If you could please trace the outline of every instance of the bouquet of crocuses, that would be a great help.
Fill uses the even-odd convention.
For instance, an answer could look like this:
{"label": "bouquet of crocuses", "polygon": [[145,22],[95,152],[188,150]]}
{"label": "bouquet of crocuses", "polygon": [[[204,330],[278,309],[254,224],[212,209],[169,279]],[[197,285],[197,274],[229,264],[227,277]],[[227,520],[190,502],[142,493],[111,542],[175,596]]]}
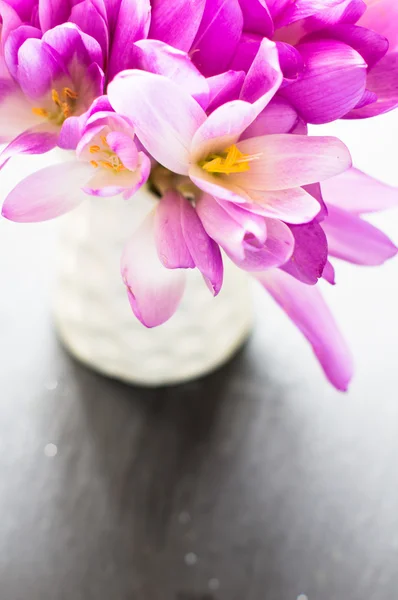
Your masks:
{"label": "bouquet of crocuses", "polygon": [[308,124],[321,124],[340,119],[363,119],[387,112],[398,103],[398,0],[0,0],[1,44],[0,68],[1,168],[17,154],[43,154],[57,147],[63,151],[64,161],[41,169],[19,182],[4,201],[2,215],[18,222],[40,222],[68,212],[89,196],[104,197],[120,195],[130,203],[141,186],[147,185],[158,200],[143,223],[138,223],[122,254],[121,273],[133,312],[147,328],[160,325],[173,315],[184,291],[186,269],[199,269],[211,293],[217,296],[223,282],[223,261],[226,257],[255,277],[282,307],[309,340],[329,380],[339,389],[346,389],[353,372],[350,354],[317,287],[321,278],[334,285],[334,266],[330,259],[336,257],[356,264],[379,265],[396,254],[396,246],[380,231],[361,218],[363,213],[379,210],[391,204],[391,190],[352,167],[349,149],[335,137],[308,136]]}

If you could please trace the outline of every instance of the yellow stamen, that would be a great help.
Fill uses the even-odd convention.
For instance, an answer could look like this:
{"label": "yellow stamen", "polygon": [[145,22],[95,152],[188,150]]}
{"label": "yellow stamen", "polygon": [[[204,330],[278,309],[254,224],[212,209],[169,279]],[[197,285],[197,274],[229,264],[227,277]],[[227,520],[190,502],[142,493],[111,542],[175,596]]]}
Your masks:
{"label": "yellow stamen", "polygon": [[78,94],[74,91],[71,89],[67,87],[66,87],[64,88],[63,89],[63,94],[65,98],[69,98],[74,100],[78,99]]}
{"label": "yellow stamen", "polygon": [[226,149],[223,153],[210,155],[207,159],[200,163],[200,166],[207,172],[215,174],[224,174],[229,175],[229,174],[246,172],[250,170],[250,162],[258,159],[261,155],[246,155],[241,152],[235,144]]}
{"label": "yellow stamen", "polygon": [[90,145],[89,152],[92,154],[98,153],[101,149],[100,146],[96,145],[92,145],[91,147]]}
{"label": "yellow stamen", "polygon": [[102,142],[104,146],[108,146],[107,140],[105,135],[101,135],[103,136],[100,136],[101,142]]}
{"label": "yellow stamen", "polygon": [[48,111],[43,108],[36,107],[32,107],[32,113],[36,115],[37,116],[44,117],[48,117]]}
{"label": "yellow stamen", "polygon": [[72,113],[71,110],[71,109],[67,102],[62,102],[61,106],[62,112],[65,118],[66,118],[70,117]]}
{"label": "yellow stamen", "polygon": [[52,88],[51,96],[53,101],[56,105],[60,107],[61,106],[61,102],[57,90],[53,89]]}
{"label": "yellow stamen", "polygon": [[91,160],[93,161],[90,161],[90,163],[93,167],[98,168],[99,164],[95,160]]}

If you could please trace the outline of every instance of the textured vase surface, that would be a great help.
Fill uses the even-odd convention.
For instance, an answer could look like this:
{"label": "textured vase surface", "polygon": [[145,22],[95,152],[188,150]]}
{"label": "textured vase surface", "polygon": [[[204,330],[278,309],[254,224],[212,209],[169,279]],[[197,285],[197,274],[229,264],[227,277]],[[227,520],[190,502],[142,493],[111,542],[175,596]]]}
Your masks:
{"label": "textured vase surface", "polygon": [[60,225],[57,278],[54,301],[54,314],[56,326],[63,342],[74,356],[99,372],[132,383],[150,386],[168,385],[194,379],[213,370],[229,359],[246,339],[252,324],[252,308],[248,276],[225,258],[224,285],[219,295],[214,299],[197,270],[187,270],[187,284],[185,293],[177,312],[168,322],[157,328],[148,329],[141,324],[132,313],[120,272],[120,259],[123,246],[157,201],[148,190],[143,189],[127,202],[119,198],[90,198],[77,209],[64,217]]}

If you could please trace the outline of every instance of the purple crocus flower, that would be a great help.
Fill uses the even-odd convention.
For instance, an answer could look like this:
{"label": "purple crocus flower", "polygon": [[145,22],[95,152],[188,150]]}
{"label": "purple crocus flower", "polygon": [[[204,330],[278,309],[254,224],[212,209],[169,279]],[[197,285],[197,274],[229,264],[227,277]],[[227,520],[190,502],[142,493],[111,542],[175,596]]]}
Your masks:
{"label": "purple crocus flower", "polygon": [[7,70],[0,82],[0,116],[2,141],[11,141],[0,156],[0,160],[4,163],[12,156],[19,153],[36,154],[46,152],[55,147],[57,143],[62,146],[68,140],[63,140],[64,124],[70,119],[75,119],[87,111],[95,98],[102,95],[103,89],[102,52],[98,42],[86,34],[82,33],[75,24],[64,24],[47,31],[42,37],[40,31],[31,27],[21,27],[9,33],[5,46],[4,54]]}
{"label": "purple crocus flower", "polygon": [[[150,160],[146,154],[138,149],[134,140],[134,131],[127,121],[113,112],[98,110],[89,117],[83,129],[82,135],[77,145],[76,153],[68,153],[69,160],[43,168],[24,179],[10,192],[3,205],[2,214],[5,218],[18,222],[36,222],[51,219],[70,211],[86,199],[88,195],[104,197],[115,196],[121,194],[127,200],[147,181],[150,171]],[[102,108],[106,101],[102,100],[97,103],[97,110]]]}

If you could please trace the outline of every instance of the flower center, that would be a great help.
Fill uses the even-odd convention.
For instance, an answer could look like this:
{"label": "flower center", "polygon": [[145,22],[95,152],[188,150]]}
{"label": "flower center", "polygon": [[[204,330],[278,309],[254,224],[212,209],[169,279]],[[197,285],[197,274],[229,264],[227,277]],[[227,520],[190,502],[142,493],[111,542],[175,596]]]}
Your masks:
{"label": "flower center", "polygon": [[93,167],[97,168],[101,167],[107,170],[113,171],[115,173],[119,173],[127,169],[122,162],[118,155],[110,149],[105,136],[101,136],[102,147],[98,145],[93,145],[89,147],[90,154],[94,155],[98,155],[95,160],[91,160],[90,163]]}
{"label": "flower center", "polygon": [[35,115],[46,118],[58,125],[62,125],[66,119],[74,113],[76,106],[76,102],[78,98],[78,94],[68,87],[64,87],[60,94],[56,89],[52,89],[51,98],[54,105],[51,109],[47,109],[33,106],[32,111]]}
{"label": "flower center", "polygon": [[239,151],[236,145],[232,145],[223,152],[218,154],[211,154],[204,160],[198,164],[206,171],[213,174],[224,174],[229,175],[229,174],[246,172],[250,170],[250,162],[258,159],[261,155],[246,155]]}

